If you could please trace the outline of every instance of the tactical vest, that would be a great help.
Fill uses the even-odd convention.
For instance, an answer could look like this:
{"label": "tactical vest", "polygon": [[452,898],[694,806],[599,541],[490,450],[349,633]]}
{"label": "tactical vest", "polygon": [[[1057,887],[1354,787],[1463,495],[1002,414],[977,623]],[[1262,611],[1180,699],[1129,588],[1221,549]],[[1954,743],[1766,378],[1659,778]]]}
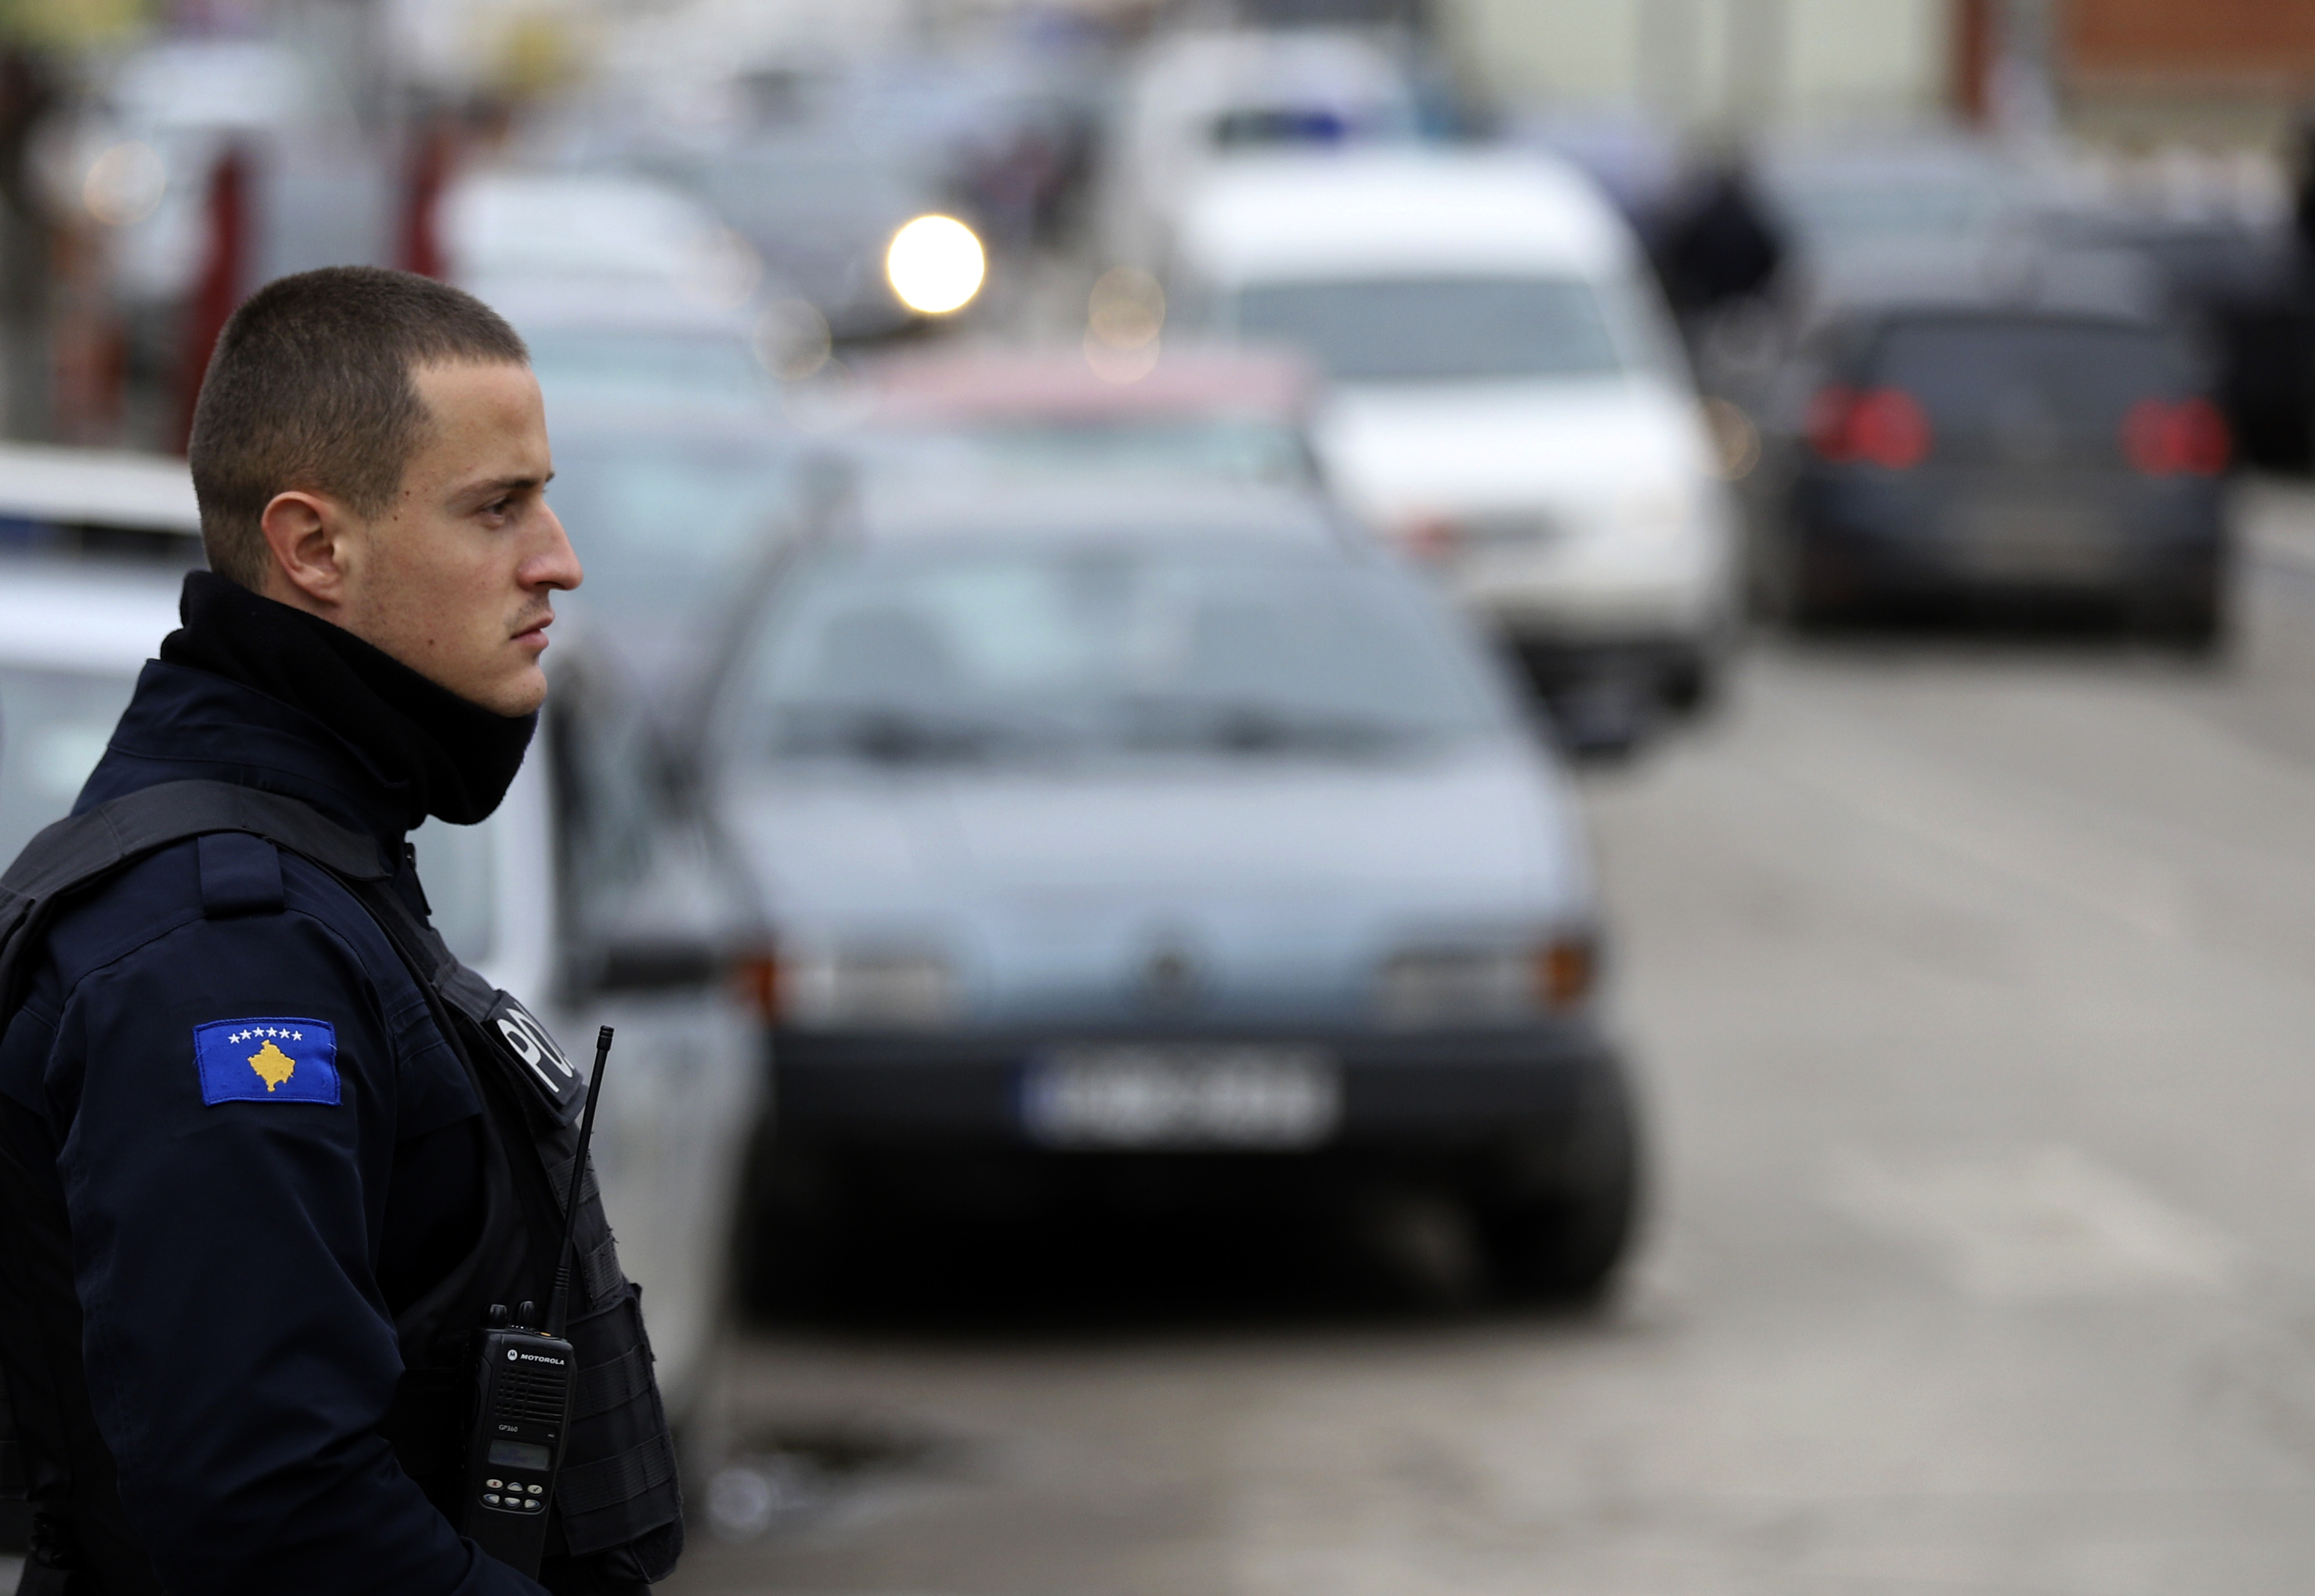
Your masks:
{"label": "tactical vest", "polygon": [[[339,827],[295,799],[219,781],[185,780],[145,788],[45,829],[0,878],[0,1025],[14,1015],[32,960],[59,905],[159,849],[204,834],[245,832],[315,864],[343,884],[374,918],[421,987],[484,1109],[484,1214],[477,1244],[439,1283],[395,1316],[405,1370],[384,1432],[404,1469],[455,1523],[460,1521],[473,1332],[492,1305],[549,1300],[564,1202],[579,1193],[569,1326],[580,1370],[547,1552],[580,1556],[626,1545],[680,1519],[676,1463],[634,1286],[623,1275],[591,1167],[572,1181],[583,1081],[533,1015],[462,964],[393,889],[375,840]],[[45,1562],[78,1571],[49,1589],[119,1596],[160,1591],[148,1558],[120,1507],[113,1459],[95,1424],[79,1358],[81,1326],[56,1148],[46,1122],[3,1095],[0,1101],[0,1365],[9,1410],[0,1423],[0,1492],[30,1498],[36,1514],[35,1577]],[[237,913],[279,909],[279,904],[229,905]]]}

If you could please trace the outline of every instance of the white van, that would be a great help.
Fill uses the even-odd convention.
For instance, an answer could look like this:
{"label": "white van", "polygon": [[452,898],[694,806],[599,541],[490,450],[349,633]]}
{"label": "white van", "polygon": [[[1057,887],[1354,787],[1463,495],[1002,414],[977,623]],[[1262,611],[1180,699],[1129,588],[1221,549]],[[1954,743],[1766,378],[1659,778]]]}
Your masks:
{"label": "white van", "polygon": [[1356,510],[1436,566],[1457,596],[1504,633],[1555,698],[1595,701],[1601,686],[1687,705],[1705,696],[1735,616],[1732,514],[1695,392],[1630,231],[1574,170],[1535,155],[1409,150],[1272,160],[1217,170],[1185,209],[1173,273],[1176,297],[1225,337],[1298,345],[1325,368],[1335,387],[1315,418],[1316,443],[1334,484]]}

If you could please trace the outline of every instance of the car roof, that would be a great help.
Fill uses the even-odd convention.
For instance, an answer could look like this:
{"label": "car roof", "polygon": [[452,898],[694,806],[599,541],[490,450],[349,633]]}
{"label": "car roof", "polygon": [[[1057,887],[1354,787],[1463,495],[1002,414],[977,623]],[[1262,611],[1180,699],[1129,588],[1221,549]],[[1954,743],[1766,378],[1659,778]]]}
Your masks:
{"label": "car roof", "polygon": [[1626,268],[1637,254],[1628,230],[1587,179],[1563,160],[1535,154],[1378,149],[1374,151],[1248,158],[1220,164],[1187,205],[1181,232],[1181,253],[1193,270],[1226,283],[1281,278],[1354,278],[1378,272],[1548,271],[1595,277]]}
{"label": "car roof", "polygon": [[1188,418],[1248,417],[1298,422],[1308,408],[1317,383],[1308,364],[1285,352],[1166,349],[1146,373],[1129,381],[1104,380],[1079,348],[1062,349],[957,349],[898,357],[875,363],[863,372],[874,395],[874,420],[892,424],[989,424],[1045,421],[1059,422],[1124,422]]}
{"label": "car roof", "polygon": [[19,667],[135,674],[143,661],[154,656],[163,637],[176,627],[182,573],[148,565],[22,556],[0,558],[0,663]]}
{"label": "car roof", "polygon": [[91,527],[199,536],[199,511],[188,466],[181,457],[124,451],[74,448],[0,442],[0,519],[75,527]]}
{"label": "car roof", "polygon": [[972,494],[967,501],[910,484],[864,488],[846,533],[878,546],[909,546],[952,542],[1139,542],[1185,538],[1238,538],[1314,550],[1347,545],[1346,527],[1323,498],[1307,490],[1236,483],[1191,483],[1124,495],[1110,487],[1072,483],[1015,487]]}

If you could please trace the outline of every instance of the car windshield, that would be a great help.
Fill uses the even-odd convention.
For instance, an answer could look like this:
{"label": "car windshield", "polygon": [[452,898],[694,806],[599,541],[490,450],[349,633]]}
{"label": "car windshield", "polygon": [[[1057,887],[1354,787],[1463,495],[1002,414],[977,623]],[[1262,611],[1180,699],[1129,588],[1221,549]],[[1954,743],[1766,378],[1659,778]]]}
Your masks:
{"label": "car windshield", "polygon": [[1311,481],[1314,463],[1297,428],[1274,419],[1197,419],[1071,424],[1058,422],[891,429],[862,439],[858,453],[870,472],[895,482],[951,480],[960,476],[1014,483],[1060,478],[1153,478],[1293,485]]}
{"label": "car windshield", "polygon": [[2113,324],[2005,315],[1920,317],[1898,323],[1885,332],[1870,355],[1871,381],[1902,388],[1911,395],[1940,432],[1961,433],[2031,425],[2037,416],[2070,431],[2111,435],[2133,404],[2146,398],[2176,396],[2190,389],[2190,371],[2178,348],[2155,332]]}
{"label": "car windshield", "polygon": [[135,687],[134,670],[91,671],[0,665],[0,858],[13,858],[39,829],[65,816],[102,754]]}
{"label": "car windshield", "polygon": [[767,758],[829,757],[882,761],[985,760],[1091,751],[1353,756],[1485,734],[1507,723],[1508,707],[1480,654],[1416,580],[1396,568],[1243,545],[1183,544],[1158,547],[1102,545],[829,551],[785,583],[741,677],[732,746]]}
{"label": "car windshield", "polygon": [[527,334],[532,366],[551,412],[563,402],[599,403],[606,401],[671,407],[729,406],[764,409],[777,403],[777,386],[741,338],[649,332],[557,329]]}
{"label": "car windshield", "polygon": [[1595,287],[1574,279],[1521,277],[1441,277],[1279,282],[1246,287],[1236,295],[1236,332],[1245,340],[1299,346],[1341,382],[1458,381],[1613,375],[1627,368],[1626,339]]}
{"label": "car windshield", "polygon": [[585,566],[584,604],[615,616],[643,613],[670,616],[696,608],[723,584],[749,569],[771,543],[792,527],[797,511],[799,478],[792,455],[754,440],[558,433],[557,471],[549,496]]}

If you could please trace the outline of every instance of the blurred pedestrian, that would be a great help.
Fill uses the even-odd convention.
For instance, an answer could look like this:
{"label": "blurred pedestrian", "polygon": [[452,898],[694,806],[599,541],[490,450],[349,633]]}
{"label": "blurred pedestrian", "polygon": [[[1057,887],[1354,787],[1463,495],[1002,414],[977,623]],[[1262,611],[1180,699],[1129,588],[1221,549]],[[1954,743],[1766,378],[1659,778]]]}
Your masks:
{"label": "blurred pedestrian", "polygon": [[1657,261],[1667,296],[1684,324],[1704,318],[1733,303],[1763,295],[1774,281],[1786,254],[1783,240],[1761,202],[1741,157],[1728,155],[1713,162],[1686,203],[1677,209],[1662,235]]}

